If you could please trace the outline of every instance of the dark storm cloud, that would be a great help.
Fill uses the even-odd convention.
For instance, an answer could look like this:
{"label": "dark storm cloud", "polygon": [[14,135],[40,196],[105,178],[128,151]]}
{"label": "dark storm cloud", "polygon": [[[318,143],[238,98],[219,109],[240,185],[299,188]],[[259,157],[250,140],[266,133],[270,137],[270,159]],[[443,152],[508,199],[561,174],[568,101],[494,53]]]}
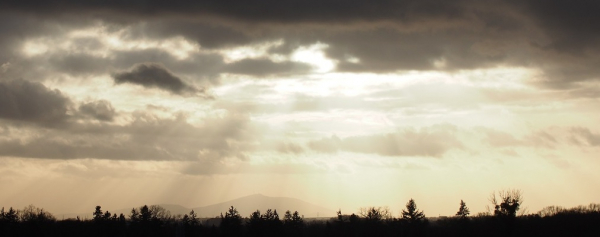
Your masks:
{"label": "dark storm cloud", "polygon": [[55,125],[63,122],[68,118],[67,111],[71,101],[58,90],[53,90],[46,87],[42,84],[37,82],[32,82],[20,79],[14,80],[0,81],[0,119],[6,119],[18,121],[27,121],[39,123],[45,125]]}
{"label": "dark storm cloud", "polygon": [[184,95],[200,93],[204,91],[196,89],[194,86],[188,84],[175,75],[162,65],[157,63],[141,63],[135,65],[128,71],[114,73],[112,76],[116,84],[128,83],[140,85],[147,88],[156,88],[168,91],[174,94]]}
{"label": "dark storm cloud", "polygon": [[418,130],[406,130],[393,133],[371,135],[347,137],[342,139],[335,136],[330,138],[326,138],[310,142],[308,145],[313,150],[326,153],[334,153],[340,151],[377,154],[384,156],[418,156],[441,157],[449,150],[455,148],[462,148],[462,144],[454,135],[456,128],[449,125],[440,125]]}
{"label": "dark storm cloud", "polygon": [[[393,1],[352,1],[274,0],[254,2],[248,1],[188,1],[184,2],[144,1],[66,1],[17,1],[0,3],[3,13],[28,15],[45,21],[36,23],[2,23],[9,33],[2,35],[0,41],[3,48],[9,49],[16,39],[13,35],[37,34],[28,29],[43,28],[50,22],[64,23],[69,19],[99,20],[114,28],[130,27],[129,37],[133,39],[143,37],[162,39],[178,36],[197,42],[205,49],[226,48],[281,39],[286,43],[277,49],[281,52],[290,52],[298,46],[320,42],[330,46],[325,50],[327,56],[339,62],[337,70],[361,72],[391,72],[399,70],[442,70],[447,71],[504,66],[540,68],[546,77],[536,81],[536,85],[562,89],[576,89],[586,86],[581,83],[589,81],[597,82],[600,77],[600,57],[597,53],[600,49],[600,32],[595,24],[600,21],[598,1],[578,1],[574,2],[530,0],[520,1],[477,1],[473,0],[451,1],[436,0],[420,1],[415,0]],[[250,71],[241,64],[229,68],[253,75],[264,75],[258,70]],[[360,58],[360,62],[348,62],[351,57]],[[27,30],[14,30],[22,25]],[[446,63],[436,65],[440,60]]]}
{"label": "dark storm cloud", "polygon": [[135,25],[132,29],[130,34],[132,38],[143,36],[147,36],[153,38],[165,38],[177,35],[182,36],[189,40],[199,43],[203,48],[215,49],[216,48],[226,48],[232,46],[243,45],[264,40],[264,38],[253,36],[245,30],[215,22],[199,22],[195,20],[175,19],[172,20],[166,19],[161,20],[151,20],[147,23]]}
{"label": "dark storm cloud", "polygon": [[366,2],[360,1],[347,1],[331,0],[327,1],[273,0],[254,2],[230,0],[222,1],[189,1],[169,2],[148,0],[144,1],[84,1],[65,0],[51,1],[24,0],[5,3],[0,5],[6,9],[13,9],[23,11],[32,11],[44,14],[59,14],[63,12],[77,11],[83,13],[109,14],[113,13],[122,14],[129,14],[136,17],[142,16],[155,17],[177,14],[183,17],[191,17],[199,14],[214,15],[221,15],[236,19],[252,21],[263,21],[296,22],[301,21],[316,22],[344,22],[350,20],[400,19],[406,19],[426,17],[453,18],[466,12],[460,7],[469,3],[474,3],[478,1],[441,1],[437,0],[421,1],[414,0],[394,1],[387,0]]}
{"label": "dark storm cloud", "polygon": [[109,101],[103,100],[98,100],[100,101],[95,101],[82,104],[79,108],[80,113],[86,116],[89,116],[98,120],[105,121],[112,121],[116,113],[114,108]]}

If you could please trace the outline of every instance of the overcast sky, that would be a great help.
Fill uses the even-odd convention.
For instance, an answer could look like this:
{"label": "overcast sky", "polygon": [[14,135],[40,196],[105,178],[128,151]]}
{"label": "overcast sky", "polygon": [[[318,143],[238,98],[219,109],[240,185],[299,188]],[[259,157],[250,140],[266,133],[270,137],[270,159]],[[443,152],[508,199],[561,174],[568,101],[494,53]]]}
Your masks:
{"label": "overcast sky", "polygon": [[178,204],[189,207],[202,206],[257,193],[272,196],[293,197],[346,213],[357,212],[359,207],[388,206],[397,214],[411,197],[428,216],[453,215],[463,198],[473,213],[484,212],[491,191],[521,189],[530,214],[548,205],[573,206],[598,202],[600,175],[600,66],[600,1],[518,1],[436,0],[356,1],[292,0],[242,1],[95,1],[18,1],[0,2],[0,206],[21,208],[31,203],[55,213],[92,211],[97,204],[108,210],[163,203]]}

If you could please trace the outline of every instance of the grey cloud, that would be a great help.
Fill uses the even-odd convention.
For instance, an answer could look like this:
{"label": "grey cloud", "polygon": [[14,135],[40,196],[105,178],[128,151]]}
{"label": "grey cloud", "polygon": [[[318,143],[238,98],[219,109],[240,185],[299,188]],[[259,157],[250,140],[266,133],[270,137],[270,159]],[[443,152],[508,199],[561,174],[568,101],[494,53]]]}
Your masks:
{"label": "grey cloud", "polygon": [[222,55],[215,54],[196,54],[192,53],[189,58],[183,60],[179,60],[175,58],[170,54],[164,50],[158,49],[143,49],[145,50],[127,51],[114,51],[114,67],[120,67],[123,65],[131,65],[146,61],[158,62],[168,69],[180,74],[184,74],[194,78],[195,81],[201,81],[198,79],[203,79],[215,77],[217,76],[224,64]]}
{"label": "grey cloud", "polygon": [[63,122],[68,118],[67,111],[71,101],[58,90],[52,90],[37,82],[31,82],[20,79],[14,80],[0,81],[0,109],[0,118],[21,121],[27,121],[39,123],[43,125],[55,125]]}
{"label": "grey cloud", "polygon": [[[191,85],[187,84],[179,77],[173,74],[184,75],[203,85],[218,84],[219,73],[230,73],[264,77],[272,75],[297,74],[307,73],[311,68],[308,64],[288,61],[276,62],[266,59],[246,59],[226,64],[222,56],[216,53],[191,53],[188,58],[182,60],[175,58],[165,50],[159,49],[144,49],[131,51],[119,50],[111,52],[109,58],[81,53],[59,52],[32,59],[29,66],[48,64],[52,70],[79,76],[94,74],[102,74],[108,71],[121,68],[125,65],[135,65],[129,72],[127,80],[120,80],[138,84],[151,85],[168,90],[174,93],[191,93],[194,89]],[[138,74],[141,78],[143,73],[156,75],[147,78],[157,78],[154,80],[133,80],[133,74]],[[118,76],[125,77],[124,72],[113,75],[113,77]],[[149,61],[161,63],[145,63],[139,64],[140,61]],[[157,70],[168,72],[157,73]],[[179,79],[178,83],[175,78]]]}
{"label": "grey cloud", "polygon": [[412,20],[417,20],[430,17],[434,17],[442,19],[451,19],[463,16],[467,13],[463,7],[467,4],[472,4],[478,1],[419,1],[415,0],[395,1],[378,1],[368,2],[354,1],[350,2],[328,1],[308,1],[286,0],[282,1],[272,0],[256,2],[236,1],[222,1],[218,2],[206,1],[197,1],[181,3],[169,3],[158,1],[124,2],[87,1],[83,2],[75,1],[47,1],[26,0],[22,1],[5,3],[0,5],[6,9],[25,11],[31,11],[41,14],[51,15],[61,13],[65,11],[86,14],[94,13],[98,15],[103,14],[107,16],[116,14],[121,16],[128,14],[132,17],[148,17],[167,16],[175,12],[186,17],[191,17],[200,15],[221,16],[242,20],[256,22],[269,22],[280,21],[285,23],[294,22],[341,22],[361,20],[379,20],[383,19]]}
{"label": "grey cloud", "polygon": [[84,115],[92,117],[98,120],[105,121],[112,121],[116,113],[114,108],[109,101],[103,100],[94,101],[82,104],[79,107],[79,111]]}
{"label": "grey cloud", "polygon": [[73,124],[62,129],[38,131],[35,137],[23,139],[6,136],[0,138],[0,156],[53,159],[79,159],[84,158],[122,160],[210,160],[217,161],[223,158],[245,158],[244,152],[252,150],[254,145],[251,143],[259,136],[250,123],[248,118],[240,115],[231,115],[221,118],[209,118],[204,120],[202,126],[195,126],[187,122],[184,117],[180,117],[172,119],[161,119],[145,113],[134,115],[132,122],[124,125],[84,123]]}
{"label": "grey cloud", "polygon": [[[133,30],[133,38],[138,34],[148,36],[155,38],[164,38],[176,35],[184,36],[185,38],[198,43],[201,47],[210,49],[219,48],[224,48],[252,43],[256,41],[257,37],[254,37],[244,30],[217,22],[174,19],[173,20],[165,19],[156,21],[152,20],[145,24],[136,25]],[[261,41],[262,37],[258,37]]]}
{"label": "grey cloud", "polygon": [[299,74],[308,72],[312,68],[308,65],[303,63],[289,62],[290,61],[282,62],[274,62],[270,60],[266,59],[245,59],[226,65],[226,66],[224,71],[230,73],[251,75],[258,76],[264,76],[274,74]]}
{"label": "grey cloud", "polygon": [[297,144],[291,143],[282,142],[277,145],[277,151],[282,153],[286,153],[299,154],[304,152],[304,148],[301,146]]}
{"label": "grey cloud", "polygon": [[[59,54],[49,55],[43,58],[37,59],[46,62],[52,65],[53,69],[62,73],[67,73],[73,75],[79,76],[87,74],[102,74],[106,72],[110,65],[110,60],[105,58],[97,57],[83,53],[68,53],[64,54]],[[41,65],[44,62],[40,62]]]}
{"label": "grey cloud", "polygon": [[595,133],[591,131],[587,128],[580,127],[570,128],[571,137],[571,141],[576,144],[579,145],[600,146],[600,134]]}
{"label": "grey cloud", "polygon": [[526,137],[530,142],[532,144],[537,147],[544,147],[552,149],[556,147],[555,146],[559,144],[559,142],[556,138],[556,136],[547,131],[537,131]]}
{"label": "grey cloud", "polygon": [[552,149],[559,145],[560,141],[556,139],[556,137],[550,129],[535,131],[523,136],[522,138],[517,138],[512,134],[505,132],[489,128],[477,128],[476,130],[485,134],[484,141],[493,147],[501,148],[516,147],[542,147]]}
{"label": "grey cloud", "polygon": [[496,130],[490,129],[484,129],[484,131],[486,135],[486,137],[485,141],[491,145],[495,147],[499,147],[518,146],[524,145],[525,143],[524,141],[517,139],[511,134],[504,132]]}
{"label": "grey cloud", "polygon": [[336,137],[309,142],[309,146],[312,150],[328,153],[342,151],[377,154],[384,156],[418,156],[441,157],[448,151],[455,148],[462,148],[462,144],[454,135],[456,128],[449,125],[439,125],[428,128],[417,130],[409,129],[392,133],[349,137],[340,139]]}
{"label": "grey cloud", "polygon": [[[499,65],[540,68],[545,74],[546,79],[535,81],[535,85],[550,87],[561,90],[586,87],[581,82],[597,82],[600,77],[600,56],[594,52],[600,51],[600,33],[597,29],[599,3],[592,1],[567,2],[534,0],[485,2],[472,0],[452,1],[435,0],[423,1],[412,0],[363,2],[313,1],[286,1],[236,2],[222,1],[216,2],[198,1],[181,4],[156,1],[126,2],[83,1],[31,1],[0,2],[2,13],[13,15],[35,15],[37,20],[25,19],[24,23],[10,23],[20,21],[5,21],[0,28],[11,30],[0,39],[3,49],[10,49],[18,39],[11,35],[36,35],[32,29],[41,28],[48,32],[47,21],[62,24],[68,20],[82,19],[88,23],[97,19],[115,27],[132,26],[131,38],[146,36],[164,39],[175,36],[181,36],[197,42],[205,48],[224,48],[284,38],[285,44],[279,50],[289,52],[297,46],[320,42],[328,44],[327,56],[340,62],[338,66],[339,71],[380,72],[403,70],[455,70],[494,67]],[[447,62],[445,67],[436,67],[434,61],[443,59]],[[360,63],[346,62],[348,56],[359,57]],[[249,71],[247,67],[239,66],[241,71],[256,75],[257,71]],[[24,25],[24,30],[15,30],[19,25]]]}
{"label": "grey cloud", "polygon": [[184,95],[191,94],[201,93],[204,91],[198,89],[193,86],[188,84],[178,77],[176,76],[161,64],[153,63],[141,63],[135,65],[128,71],[114,73],[112,76],[114,80],[117,84],[128,83],[140,85],[147,88],[157,88],[168,91],[174,94]]}
{"label": "grey cloud", "polygon": [[[308,64],[287,61],[279,62],[274,62],[268,59],[246,59],[226,64],[222,56],[216,53],[206,53],[196,54],[192,53],[189,58],[182,60],[176,59],[166,51],[155,49],[146,49],[137,51],[118,51],[114,53],[114,59],[111,63],[112,67],[118,67],[121,65],[130,65],[141,61],[148,60],[158,62],[165,67],[179,74],[185,74],[195,78],[204,79],[212,79],[217,78],[220,73],[231,73],[256,76],[262,76],[305,73],[312,69]],[[202,81],[197,79],[195,81]]]}
{"label": "grey cloud", "polygon": [[327,173],[328,170],[308,164],[266,164],[254,165],[247,163],[242,163],[231,166],[224,166],[221,164],[213,162],[193,162],[185,165],[181,172],[188,175],[203,175],[226,174],[238,174],[242,173],[259,174],[296,174],[319,173]]}
{"label": "grey cloud", "polygon": [[323,138],[319,140],[315,140],[308,143],[308,146],[313,150],[324,153],[335,153],[339,151],[341,146],[342,141],[339,137],[335,136],[333,136],[329,138]]}
{"label": "grey cloud", "polygon": [[531,1],[518,1],[527,11],[536,17],[532,18],[541,26],[545,33],[552,37],[552,41],[543,47],[569,53],[584,54],[587,49],[597,48],[600,44],[600,32],[597,27],[597,22],[600,22],[600,16],[596,13],[600,7],[600,3],[596,1],[580,1],[574,2],[533,0]]}

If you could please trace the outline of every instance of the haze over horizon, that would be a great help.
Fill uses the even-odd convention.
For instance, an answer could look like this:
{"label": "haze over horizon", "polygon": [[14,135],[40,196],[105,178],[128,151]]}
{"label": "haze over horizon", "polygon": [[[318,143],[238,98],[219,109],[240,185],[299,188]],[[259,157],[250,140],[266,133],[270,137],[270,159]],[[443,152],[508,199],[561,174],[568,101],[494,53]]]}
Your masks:
{"label": "haze over horizon", "polygon": [[336,1],[330,0],[226,1],[49,1],[0,1],[0,206],[19,208],[32,204],[54,213],[90,212],[97,204],[108,210],[164,203],[195,207],[204,206],[258,193],[273,197],[290,197],[346,213],[358,212],[360,207],[389,206],[396,216],[411,197],[427,216],[454,215],[462,198],[474,214],[485,210],[491,192],[516,188],[523,192],[524,206],[532,213],[550,205],[571,207],[600,201],[600,161],[600,66],[600,1],[485,1],[467,0]]}

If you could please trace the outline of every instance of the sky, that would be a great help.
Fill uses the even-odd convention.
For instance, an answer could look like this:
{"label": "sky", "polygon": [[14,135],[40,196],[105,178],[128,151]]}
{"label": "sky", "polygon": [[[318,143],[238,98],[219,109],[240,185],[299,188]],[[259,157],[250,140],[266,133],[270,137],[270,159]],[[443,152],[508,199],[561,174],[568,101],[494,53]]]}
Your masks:
{"label": "sky", "polygon": [[361,207],[388,206],[396,216],[411,197],[427,216],[454,215],[462,198],[473,213],[485,212],[491,192],[518,188],[523,194],[523,207],[532,214],[550,205],[569,207],[600,201],[600,105],[600,53],[600,1],[512,1],[442,0],[350,1],[328,0],[202,1],[46,1],[24,0],[0,2],[0,206],[20,208],[32,204],[54,213],[91,212],[97,204],[108,210],[167,203],[192,207],[203,206],[258,193],[276,197],[292,197],[345,213],[357,212]]}

